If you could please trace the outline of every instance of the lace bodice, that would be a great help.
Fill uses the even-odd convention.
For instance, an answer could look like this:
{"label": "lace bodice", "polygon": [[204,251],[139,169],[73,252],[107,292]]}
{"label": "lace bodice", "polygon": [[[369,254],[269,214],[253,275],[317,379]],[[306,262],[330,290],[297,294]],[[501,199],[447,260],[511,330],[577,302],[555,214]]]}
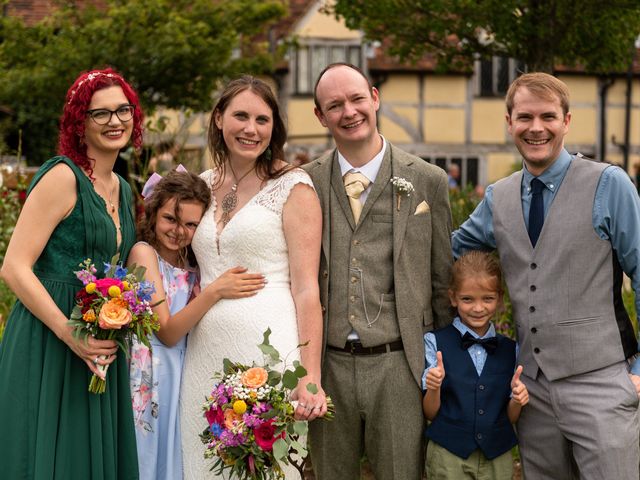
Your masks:
{"label": "lace bodice", "polygon": [[[282,211],[291,191],[296,184],[302,183],[313,187],[312,181],[302,169],[294,169],[278,178],[269,180],[263,189],[238,210],[223,230],[218,235],[215,221],[216,201],[214,196],[211,206],[205,214],[193,238],[192,247],[197,257],[201,272],[201,282],[203,289],[226,270],[235,266],[244,266],[250,271],[263,273],[271,283],[289,284],[288,251],[282,227]],[[200,176],[211,185],[215,178],[215,172],[208,170]]]}

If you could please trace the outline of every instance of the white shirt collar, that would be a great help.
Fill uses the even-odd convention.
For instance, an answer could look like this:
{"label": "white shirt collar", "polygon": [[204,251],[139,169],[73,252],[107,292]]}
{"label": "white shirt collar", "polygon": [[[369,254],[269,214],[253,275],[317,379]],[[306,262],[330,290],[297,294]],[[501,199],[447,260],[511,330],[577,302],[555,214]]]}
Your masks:
{"label": "white shirt collar", "polygon": [[387,146],[387,143],[384,137],[380,135],[383,141],[381,150],[368,162],[361,167],[356,168],[352,166],[344,156],[343,156],[338,149],[338,161],[340,166],[342,178],[347,173],[351,171],[354,172],[361,172],[372,184],[374,183],[381,166]]}

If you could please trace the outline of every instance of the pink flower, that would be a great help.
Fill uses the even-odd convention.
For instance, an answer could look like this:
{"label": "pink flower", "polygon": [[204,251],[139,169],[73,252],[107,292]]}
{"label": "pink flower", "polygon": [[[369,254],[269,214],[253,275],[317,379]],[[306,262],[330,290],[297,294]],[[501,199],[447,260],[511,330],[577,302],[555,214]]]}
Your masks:
{"label": "pink flower", "polygon": [[279,438],[283,438],[285,434],[284,430],[279,435],[275,436],[276,427],[273,425],[274,419],[271,419],[254,429],[255,440],[257,445],[264,451],[271,451],[275,442]]}
{"label": "pink flower", "polygon": [[119,287],[121,291],[125,291],[122,283],[119,279],[113,278],[104,278],[96,281],[96,287],[100,292],[103,296],[108,297],[108,291],[111,286],[115,286]]}

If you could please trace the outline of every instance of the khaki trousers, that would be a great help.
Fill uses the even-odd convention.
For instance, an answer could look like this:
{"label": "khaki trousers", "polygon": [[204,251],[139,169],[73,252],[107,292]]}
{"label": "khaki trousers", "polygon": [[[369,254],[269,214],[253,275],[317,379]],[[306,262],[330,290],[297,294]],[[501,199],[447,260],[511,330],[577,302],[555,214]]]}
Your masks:
{"label": "khaki trousers", "polygon": [[480,450],[476,450],[466,459],[460,458],[433,441],[429,441],[427,448],[426,469],[428,480],[512,480],[513,472],[513,459],[510,451],[492,460],[488,460]]}
{"label": "khaki trousers", "polygon": [[366,454],[377,480],[421,480],[423,467],[423,433],[422,392],[411,373],[403,350],[376,355],[359,356],[327,350],[323,365],[323,385],[327,394],[331,396],[336,407],[336,415],[333,421],[318,420],[311,422],[309,432],[311,457],[317,480],[351,480],[360,479],[360,464],[362,455]]}

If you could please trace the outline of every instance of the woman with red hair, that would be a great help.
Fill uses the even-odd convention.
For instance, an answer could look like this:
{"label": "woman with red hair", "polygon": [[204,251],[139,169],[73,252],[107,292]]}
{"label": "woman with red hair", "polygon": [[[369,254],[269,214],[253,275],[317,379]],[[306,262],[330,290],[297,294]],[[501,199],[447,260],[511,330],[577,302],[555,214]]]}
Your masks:
{"label": "woman with red hair", "polygon": [[[88,338],[87,342],[76,339],[67,323],[81,284],[73,274],[88,257],[99,268],[117,253],[124,263],[135,240],[131,189],[126,181],[112,171],[119,152],[130,143],[140,148],[142,140],[142,114],[137,96],[129,84],[115,71],[106,69],[87,72],[79,76],[68,91],[60,123],[59,155],[45,162],[33,179],[26,201],[9,244],[0,275],[19,298],[8,319],[0,351],[0,462],[3,479],[96,479],[107,480],[138,479],[138,471],[126,357],[118,353],[115,341]],[[109,365],[106,392],[100,395],[87,391],[91,374],[103,375],[97,365]]]}

